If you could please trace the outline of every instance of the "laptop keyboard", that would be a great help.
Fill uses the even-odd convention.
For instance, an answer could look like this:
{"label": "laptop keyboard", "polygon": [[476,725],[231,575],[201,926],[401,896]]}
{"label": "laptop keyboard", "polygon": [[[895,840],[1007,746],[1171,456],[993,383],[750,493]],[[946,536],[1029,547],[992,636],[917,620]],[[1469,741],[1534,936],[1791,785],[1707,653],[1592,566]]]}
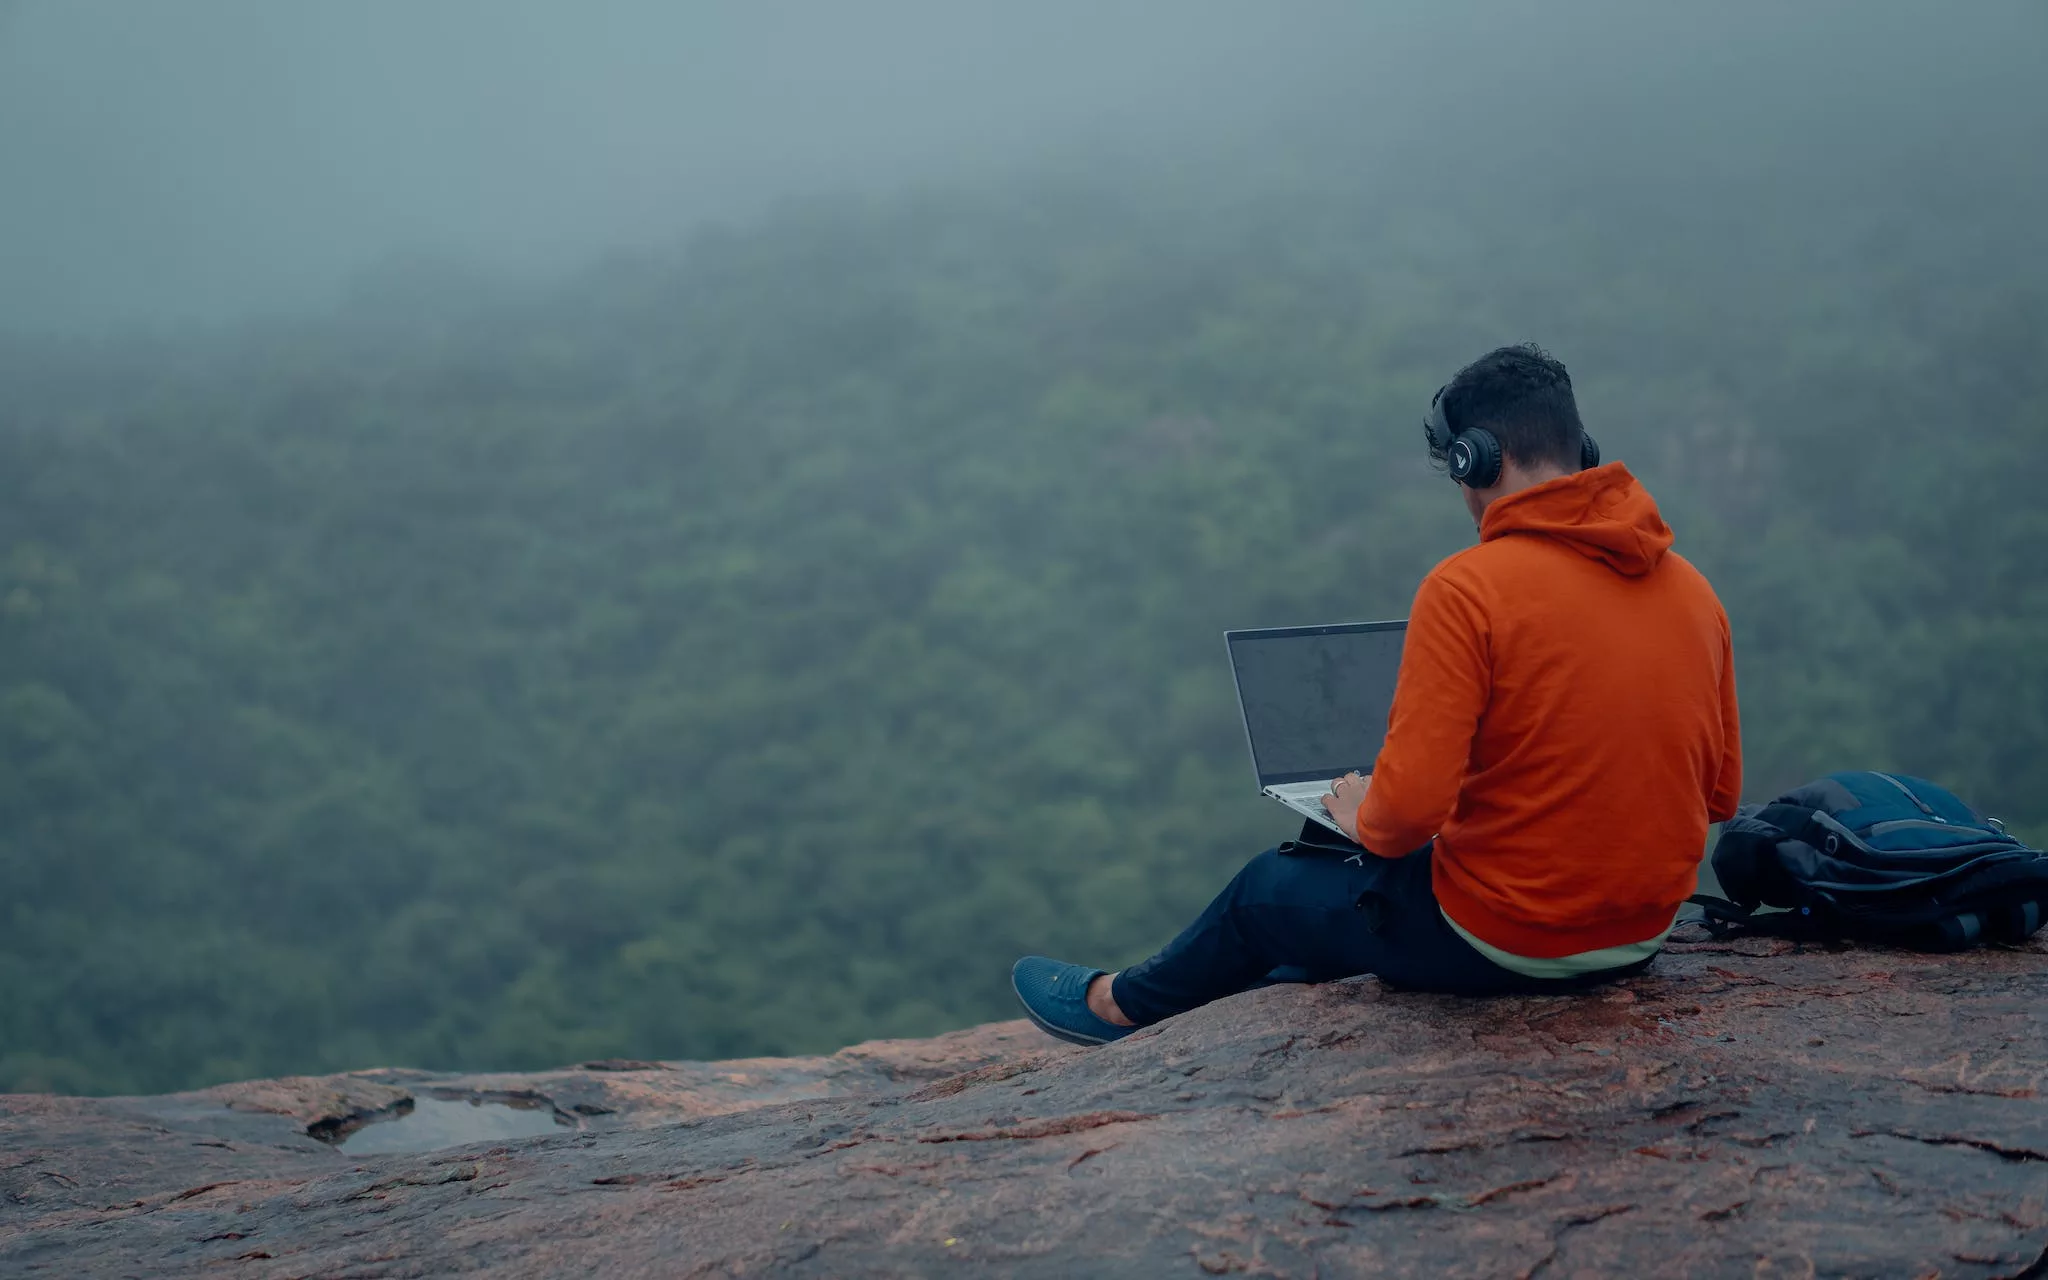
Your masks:
{"label": "laptop keyboard", "polygon": [[1334,820],[1320,802],[1322,796],[1330,793],[1329,782],[1311,783],[1280,784],[1269,788],[1267,793],[1288,807],[1328,826],[1336,827]]}

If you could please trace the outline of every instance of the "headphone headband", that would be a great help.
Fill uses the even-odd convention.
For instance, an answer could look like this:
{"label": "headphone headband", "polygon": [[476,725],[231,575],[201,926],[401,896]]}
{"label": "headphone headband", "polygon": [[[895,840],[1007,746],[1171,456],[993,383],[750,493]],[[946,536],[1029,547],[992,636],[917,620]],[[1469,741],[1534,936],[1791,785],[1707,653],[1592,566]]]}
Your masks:
{"label": "headphone headband", "polygon": [[1432,396],[1429,414],[1425,421],[1425,432],[1433,453],[1446,454],[1457,433],[1449,424],[1442,402],[1447,383]]}

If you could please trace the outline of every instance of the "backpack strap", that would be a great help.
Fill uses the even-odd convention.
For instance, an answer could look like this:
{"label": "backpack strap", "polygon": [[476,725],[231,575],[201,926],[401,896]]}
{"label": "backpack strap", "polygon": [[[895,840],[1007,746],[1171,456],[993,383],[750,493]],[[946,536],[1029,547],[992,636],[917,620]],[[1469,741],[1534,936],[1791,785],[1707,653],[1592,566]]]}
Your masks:
{"label": "backpack strap", "polygon": [[1700,922],[1718,940],[1751,927],[1752,909],[1728,899],[1704,894],[1694,894],[1687,899],[1688,903],[1702,908],[1703,916]]}
{"label": "backpack strap", "polygon": [[1832,853],[1827,844],[1831,836],[1838,842],[1844,839],[1854,842],[1857,838],[1825,811],[1801,805],[1778,802],[1765,806],[1754,815],[1755,819],[1782,832],[1784,837],[1801,841],[1815,848]]}
{"label": "backpack strap", "polygon": [[1986,920],[1980,913],[1972,911],[1943,916],[1936,922],[1947,950],[1962,950],[1974,945],[1984,937]]}
{"label": "backpack strap", "polygon": [[1276,851],[1285,856],[1336,857],[1349,861],[1356,860],[1362,865],[1367,852],[1362,846],[1339,834],[1330,831],[1312,819],[1304,818],[1301,832],[1293,839],[1281,842]]}
{"label": "backpack strap", "polygon": [[1947,821],[1918,794],[1898,778],[1888,773],[1873,771],[1872,775],[1888,783],[1895,788],[1925,816],[1936,822],[1947,823]]}
{"label": "backpack strap", "polygon": [[2021,902],[2003,904],[1992,909],[1987,915],[1988,933],[1996,940],[2012,944],[2022,943],[2048,922],[2048,892]]}
{"label": "backpack strap", "polygon": [[1692,895],[1687,901],[1702,908],[1704,915],[1700,922],[1718,941],[1737,934],[1754,934],[1803,941],[1821,941],[1829,935],[1823,924],[1824,915],[1817,915],[1813,906],[1765,911],[1759,911],[1728,900],[1707,895]]}

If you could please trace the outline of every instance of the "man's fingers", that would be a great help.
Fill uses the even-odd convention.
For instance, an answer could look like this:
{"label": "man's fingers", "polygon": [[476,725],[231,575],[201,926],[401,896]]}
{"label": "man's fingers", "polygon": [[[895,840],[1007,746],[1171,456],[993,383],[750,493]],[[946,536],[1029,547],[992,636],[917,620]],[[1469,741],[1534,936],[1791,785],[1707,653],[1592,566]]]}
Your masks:
{"label": "man's fingers", "polygon": [[1342,809],[1354,809],[1360,801],[1359,793],[1366,785],[1367,779],[1357,771],[1353,771],[1331,782],[1331,793],[1321,797],[1322,807],[1335,818]]}

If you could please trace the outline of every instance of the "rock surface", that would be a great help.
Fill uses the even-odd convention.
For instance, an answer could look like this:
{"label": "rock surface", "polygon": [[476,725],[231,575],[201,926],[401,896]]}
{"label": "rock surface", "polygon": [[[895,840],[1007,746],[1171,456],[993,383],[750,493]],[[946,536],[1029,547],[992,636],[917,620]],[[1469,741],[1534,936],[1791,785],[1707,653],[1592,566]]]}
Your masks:
{"label": "rock surface", "polygon": [[[1649,974],[1594,996],[1470,1001],[1392,991],[1371,980],[1250,992],[1097,1050],[1069,1049],[1011,1022],[916,1042],[874,1042],[827,1057],[700,1064],[610,1062],[543,1074],[454,1076],[392,1070],[263,1082],[143,1100],[0,1097],[0,1274],[401,1277],[484,1271],[506,1276],[993,1275],[1837,1276],[2048,1277],[2048,947],[1936,957],[1751,942],[1676,944]],[[415,1154],[356,1156],[323,1142],[421,1097],[510,1099],[554,1110],[558,1134]]]}

